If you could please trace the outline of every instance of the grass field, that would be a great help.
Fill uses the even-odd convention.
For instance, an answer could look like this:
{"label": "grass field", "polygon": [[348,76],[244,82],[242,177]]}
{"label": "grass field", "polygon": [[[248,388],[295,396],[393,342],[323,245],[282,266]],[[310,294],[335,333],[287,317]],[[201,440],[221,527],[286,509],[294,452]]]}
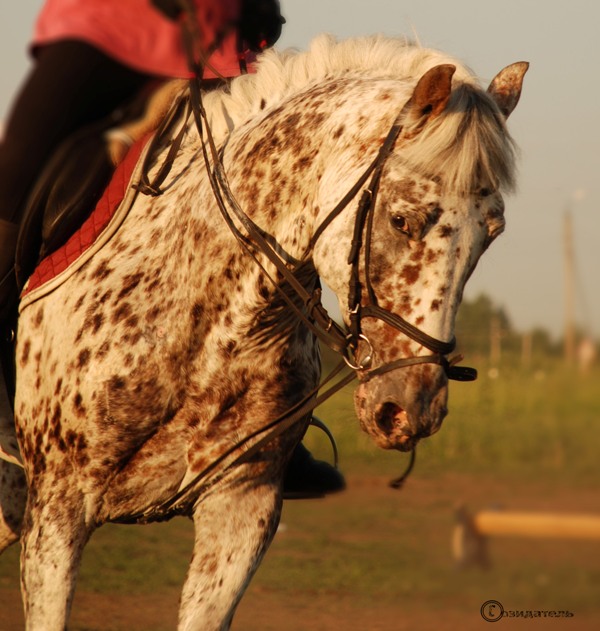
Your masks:
{"label": "grass field", "polygon": [[[489,628],[478,612],[484,600],[499,600],[507,610],[571,611],[573,618],[505,619],[499,625],[512,629],[550,628],[577,630],[600,628],[600,542],[499,539],[490,542],[491,569],[455,567],[450,546],[456,507],[463,503],[473,509],[501,506],[511,509],[600,514],[599,484],[600,408],[600,371],[583,377],[554,365],[545,374],[501,368],[498,378],[491,379],[485,366],[480,366],[480,380],[471,384],[452,383],[449,414],[440,433],[419,446],[415,470],[401,491],[389,489],[386,481],[400,474],[408,461],[406,455],[380,452],[359,430],[354,414],[350,389],[343,391],[317,411],[335,433],[349,486],[346,492],[325,500],[286,502],[279,534],[241,605],[233,627],[234,631],[331,631],[335,629],[356,631]],[[80,631],[164,631],[175,628],[177,601],[191,549],[192,531],[189,521],[182,519],[145,527],[107,526],[99,530],[86,550],[71,628]],[[17,590],[18,549],[12,548],[0,560],[0,631],[23,629]],[[330,451],[325,438],[313,428],[305,440],[317,454],[328,458]]]}

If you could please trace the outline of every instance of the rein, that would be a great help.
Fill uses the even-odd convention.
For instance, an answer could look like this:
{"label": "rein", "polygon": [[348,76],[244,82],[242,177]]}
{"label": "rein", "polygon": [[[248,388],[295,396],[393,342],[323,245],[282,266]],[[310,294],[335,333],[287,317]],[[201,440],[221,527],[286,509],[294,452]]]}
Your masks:
{"label": "rein", "polygon": [[[173,140],[166,157],[153,182],[149,182],[146,169],[138,188],[143,193],[156,196],[162,193],[160,186],[167,176],[183,139],[190,114],[193,118],[199,136],[207,173],[215,198],[222,216],[243,249],[252,257],[299,320],[327,346],[341,355],[343,359],[325,380],[280,416],[239,441],[198,474],[173,496],[161,504],[116,522],[142,523],[170,518],[173,513],[181,513],[205,491],[223,478],[233,466],[250,461],[266,444],[279,436],[309,414],[319,405],[356,378],[364,382],[403,367],[429,363],[441,366],[449,379],[467,381],[476,380],[476,369],[454,366],[461,356],[450,359],[446,357],[456,346],[455,338],[448,342],[431,337],[400,316],[378,306],[369,275],[369,266],[372,223],[381,176],[387,160],[403,130],[402,122],[410,105],[406,103],[395,120],[375,158],[354,184],[316,229],[302,258],[304,262],[324,232],[362,190],[348,262],[352,267],[348,299],[350,326],[347,332],[331,318],[321,302],[320,287],[310,293],[294,274],[298,267],[290,269],[280,254],[274,238],[266,238],[265,233],[245,214],[230,189],[221,156],[214,141],[203,104],[201,92],[202,60],[197,61],[194,53],[193,34],[188,24],[194,22],[191,14],[184,23],[184,41],[190,67],[194,75],[189,84],[190,96],[181,130]],[[367,317],[380,319],[433,353],[428,355],[406,357],[372,368],[373,346],[362,332],[361,321]],[[288,295],[259,259],[259,255],[264,255],[295,294],[296,301]],[[366,284],[369,303],[363,305],[362,284],[359,278],[359,261],[362,250],[365,256]],[[408,467],[403,475],[389,484],[394,488],[399,488],[414,466],[415,453],[413,449]],[[183,99],[176,104],[176,111],[167,121],[158,137],[168,130],[183,110]],[[320,390],[341,373],[345,365],[352,370],[320,395]],[[361,341],[369,349],[362,362],[356,359]],[[246,231],[245,236],[236,225],[234,217]],[[368,239],[363,243],[365,231]]]}

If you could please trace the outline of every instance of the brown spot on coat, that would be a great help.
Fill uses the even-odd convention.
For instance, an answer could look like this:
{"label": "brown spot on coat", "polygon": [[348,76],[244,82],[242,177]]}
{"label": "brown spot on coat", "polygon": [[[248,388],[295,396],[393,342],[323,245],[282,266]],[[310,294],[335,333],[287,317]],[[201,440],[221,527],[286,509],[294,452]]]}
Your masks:
{"label": "brown spot on coat", "polygon": [[446,238],[450,237],[453,233],[454,229],[451,225],[447,224],[443,225],[439,226],[439,234],[442,238]]}
{"label": "brown spot on coat", "polygon": [[130,316],[132,311],[130,303],[124,302],[126,303],[119,304],[113,313],[111,320],[113,324],[116,324],[122,320]]}
{"label": "brown spot on coat", "polygon": [[141,271],[133,274],[130,274],[124,277],[123,282],[122,288],[117,296],[117,301],[121,300],[130,294],[138,285],[144,277],[144,275]]}
{"label": "brown spot on coat", "polygon": [[82,395],[79,392],[74,395],[73,400],[73,407],[78,417],[82,417],[86,415],[86,409],[83,403]]}
{"label": "brown spot on coat", "polygon": [[421,270],[421,265],[407,265],[402,269],[401,276],[408,285],[412,285],[418,280]]}
{"label": "brown spot on coat", "polygon": [[94,271],[91,276],[94,280],[103,280],[107,278],[111,274],[113,270],[109,265],[107,261],[102,261]]}
{"label": "brown spot on coat", "polygon": [[29,356],[31,349],[31,342],[30,340],[26,340],[23,345],[23,347],[20,360],[21,364],[21,366],[25,366],[28,362]]}
{"label": "brown spot on coat", "polygon": [[86,366],[89,362],[91,355],[89,348],[86,348],[79,352],[77,363],[77,367],[80,369]]}
{"label": "brown spot on coat", "polygon": [[35,328],[39,328],[41,325],[43,321],[44,317],[44,312],[43,307],[40,307],[36,313],[33,323]]}

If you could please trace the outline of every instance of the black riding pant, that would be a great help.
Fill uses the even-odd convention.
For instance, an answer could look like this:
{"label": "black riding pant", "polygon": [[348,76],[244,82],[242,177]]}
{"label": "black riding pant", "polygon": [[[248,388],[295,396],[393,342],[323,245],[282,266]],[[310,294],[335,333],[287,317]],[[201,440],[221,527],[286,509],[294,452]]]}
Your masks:
{"label": "black riding pant", "polygon": [[0,218],[19,223],[28,196],[45,165],[57,147],[74,132],[101,120],[130,102],[156,78],[132,70],[120,64],[84,42],[68,40],[51,44],[40,49],[35,63],[12,107],[0,146]]}

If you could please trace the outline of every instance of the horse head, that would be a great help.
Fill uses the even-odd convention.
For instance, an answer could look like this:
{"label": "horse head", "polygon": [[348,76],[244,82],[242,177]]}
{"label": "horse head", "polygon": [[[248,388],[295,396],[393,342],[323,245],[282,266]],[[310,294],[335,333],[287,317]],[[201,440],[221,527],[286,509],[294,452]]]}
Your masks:
{"label": "horse head", "polygon": [[[527,63],[518,63],[501,70],[486,92],[470,81],[452,81],[456,66],[448,64],[436,65],[421,76],[396,121],[395,135],[390,142],[394,149],[376,161],[373,179],[356,213],[346,211],[325,230],[316,245],[314,259],[323,278],[337,294],[345,322],[354,337],[355,362],[360,382],[355,395],[356,412],[363,428],[380,447],[411,451],[419,440],[438,431],[447,412],[448,376],[452,370],[446,356],[454,347],[454,323],[465,285],[483,252],[504,229],[503,190],[513,186],[514,148],[504,122],[517,104]],[[355,253],[342,262],[331,254],[343,244]]]}

